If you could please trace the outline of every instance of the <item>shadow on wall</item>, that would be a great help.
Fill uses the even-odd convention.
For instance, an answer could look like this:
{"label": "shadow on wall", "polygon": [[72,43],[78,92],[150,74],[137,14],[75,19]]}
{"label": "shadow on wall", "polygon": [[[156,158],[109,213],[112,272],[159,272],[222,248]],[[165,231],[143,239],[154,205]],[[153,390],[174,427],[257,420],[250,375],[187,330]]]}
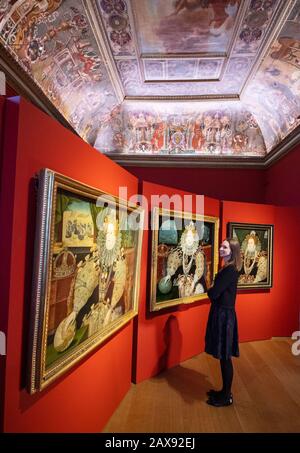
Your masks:
{"label": "shadow on wall", "polygon": [[[176,392],[180,394],[182,398],[186,403],[191,404],[196,400],[203,400],[206,396],[207,389],[211,387],[211,385],[207,378],[207,376],[196,370],[178,364],[181,360],[182,335],[180,331],[177,317],[170,315],[167,319],[162,332],[164,345],[162,354],[159,357],[156,369],[159,374],[155,379],[163,379],[167,381],[169,387],[173,388]],[[167,370],[169,371],[166,373],[162,373]],[[175,367],[172,369],[168,368]]]}
{"label": "shadow on wall", "polygon": [[[180,331],[177,317],[171,314],[168,318],[162,331],[163,339],[163,344],[162,353],[160,354],[156,368],[157,372],[159,373],[171,367],[180,363],[181,352],[182,342],[182,335]],[[161,344],[159,337],[158,340],[158,344]]]}

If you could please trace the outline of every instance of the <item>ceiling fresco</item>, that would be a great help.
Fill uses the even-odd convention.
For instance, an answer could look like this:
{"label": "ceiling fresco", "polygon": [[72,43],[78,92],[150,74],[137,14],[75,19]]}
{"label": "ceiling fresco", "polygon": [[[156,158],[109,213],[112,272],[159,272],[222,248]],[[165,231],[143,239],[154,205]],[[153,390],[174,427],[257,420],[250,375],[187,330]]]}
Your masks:
{"label": "ceiling fresco", "polygon": [[244,157],[264,157],[300,125],[300,0],[63,0],[0,0],[0,43],[83,139],[99,150],[112,155],[148,155],[154,159],[158,155],[192,155],[201,160],[201,156]]}
{"label": "ceiling fresco", "polygon": [[268,26],[275,21],[277,14],[284,11],[284,5],[278,0],[265,0],[259,5],[257,1],[223,0],[97,0],[97,6],[101,28],[102,40],[106,40],[109,44],[113,61],[122,84],[125,97],[182,96],[190,95],[204,97],[210,96],[215,97],[228,96],[233,98],[240,95],[258,56],[264,46]]}
{"label": "ceiling fresco", "polygon": [[212,3],[206,0],[185,0],[169,1],[153,0],[150,2],[146,0],[133,0],[132,5],[136,18],[136,32],[138,37],[139,47],[142,54],[158,54],[195,53],[216,53],[228,51],[229,44],[232,37],[236,18],[240,2],[236,0],[229,2],[225,0],[217,0]]}
{"label": "ceiling fresco", "polygon": [[0,1],[0,40],[10,51],[22,68],[27,72],[55,106],[63,115],[77,132],[91,142],[100,122],[108,115],[118,102],[103,60],[100,54],[93,34],[90,28],[81,2],[74,0],[51,0],[35,1],[31,0],[23,1]]}
{"label": "ceiling fresco", "polygon": [[97,149],[107,152],[114,151],[131,154],[165,155],[186,154],[198,156],[264,156],[266,151],[264,141],[259,127],[253,115],[238,104],[223,103],[222,105],[210,103],[210,108],[200,103],[189,105],[185,103],[177,103],[175,110],[173,105],[166,105],[146,103],[141,103],[138,108],[132,104],[124,103],[121,108],[115,110],[108,121],[102,125],[94,145]]}
{"label": "ceiling fresco", "polygon": [[265,59],[259,67],[257,72],[247,89],[244,96],[251,111],[256,112],[256,117],[261,127],[268,152],[277,144],[279,143],[300,124],[300,0],[297,0],[290,14],[284,24],[280,32],[272,44]]}

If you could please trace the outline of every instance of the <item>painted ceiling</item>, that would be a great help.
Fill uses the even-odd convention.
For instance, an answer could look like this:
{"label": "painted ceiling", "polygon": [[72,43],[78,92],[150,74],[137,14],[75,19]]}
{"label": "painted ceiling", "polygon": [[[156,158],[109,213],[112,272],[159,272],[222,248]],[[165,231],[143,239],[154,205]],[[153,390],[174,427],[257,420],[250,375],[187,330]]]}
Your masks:
{"label": "painted ceiling", "polygon": [[99,150],[112,156],[125,155],[147,156],[154,161],[157,156],[189,155],[201,160],[202,156],[221,157],[265,157],[300,124],[300,0],[81,0],[0,0],[0,43],[5,50],[44,93],[56,108],[83,139]]}

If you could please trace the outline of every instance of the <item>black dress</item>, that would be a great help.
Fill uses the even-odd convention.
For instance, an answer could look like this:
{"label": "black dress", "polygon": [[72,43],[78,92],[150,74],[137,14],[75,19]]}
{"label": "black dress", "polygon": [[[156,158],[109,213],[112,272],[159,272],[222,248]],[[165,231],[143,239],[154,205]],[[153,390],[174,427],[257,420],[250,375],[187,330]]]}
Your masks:
{"label": "black dress", "polygon": [[228,265],[221,269],[215,277],[214,285],[208,291],[208,296],[212,302],[209,314],[206,331],[205,342],[205,352],[214,356],[215,358],[228,360],[231,356],[239,357],[238,334],[238,329],[235,308],[235,304],[237,285],[239,274],[233,265]]}

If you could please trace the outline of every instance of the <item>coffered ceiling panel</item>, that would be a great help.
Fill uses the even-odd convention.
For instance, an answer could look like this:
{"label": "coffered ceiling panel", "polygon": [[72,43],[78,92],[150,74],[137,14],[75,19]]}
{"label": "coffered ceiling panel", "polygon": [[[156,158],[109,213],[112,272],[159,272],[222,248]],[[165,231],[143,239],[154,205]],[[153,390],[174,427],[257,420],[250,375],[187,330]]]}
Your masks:
{"label": "coffered ceiling panel", "polygon": [[256,61],[265,50],[268,43],[269,30],[285,15],[286,6],[278,0],[263,1],[259,6],[257,2],[234,0],[217,0],[213,1],[203,0],[97,0],[97,6],[102,40],[108,43],[117,72],[116,77],[120,78],[126,98],[176,97],[189,95],[199,98],[238,98],[251,74]]}

